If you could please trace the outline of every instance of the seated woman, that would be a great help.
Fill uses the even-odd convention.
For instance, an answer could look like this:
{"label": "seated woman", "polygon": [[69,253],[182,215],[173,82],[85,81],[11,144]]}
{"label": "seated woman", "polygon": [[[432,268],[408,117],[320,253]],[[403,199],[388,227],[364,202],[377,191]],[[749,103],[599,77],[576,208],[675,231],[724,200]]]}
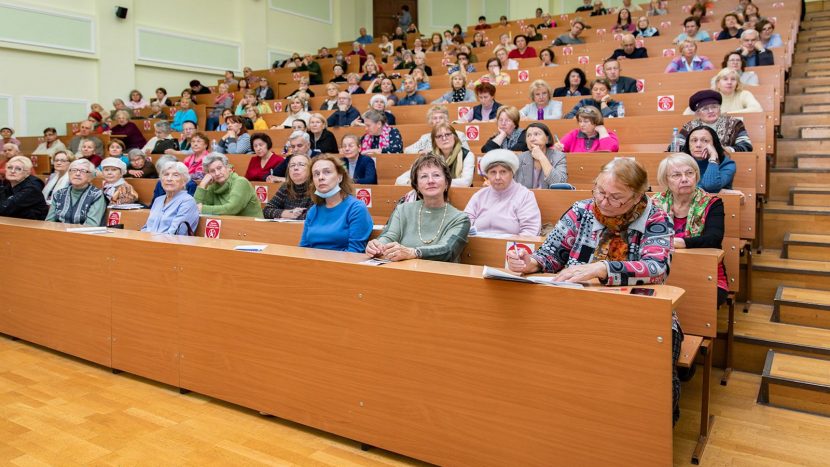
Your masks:
{"label": "seated woman", "polygon": [[739,39],[743,31],[741,27],[743,23],[742,21],[736,13],[727,13],[722,17],[721,26],[722,30],[716,35],[716,40]]}
{"label": "seated woman", "polygon": [[172,137],[170,124],[166,121],[157,121],[154,125],[155,136],[148,141],[142,149],[145,154],[164,154],[167,149],[171,149],[175,151],[179,150],[178,141]]}
{"label": "seated woman", "polygon": [[251,138],[254,154],[250,159],[245,175],[245,178],[250,181],[257,181],[264,182],[270,174],[272,169],[283,162],[284,158],[274,153],[272,149],[273,145],[270,136],[264,133],[254,133]]}
{"label": "seated woman", "polygon": [[329,110],[337,110],[337,98],[339,93],[339,89],[336,83],[330,83],[326,85],[326,98],[320,108],[320,110],[324,111]]}
{"label": "seated woman", "polygon": [[620,8],[617,14],[617,18],[616,22],[612,28],[612,31],[616,33],[631,33],[635,31],[636,27],[631,16],[630,10],[627,8]]}
{"label": "seated woman", "polygon": [[686,39],[678,43],[678,51],[680,55],[669,63],[665,69],[665,73],[684,72],[694,71],[713,70],[714,67],[707,57],[697,55],[697,45],[695,41],[690,39]]}
{"label": "seated woman", "polygon": [[229,86],[224,83],[218,85],[218,93],[215,97],[209,112],[206,124],[206,131],[213,131],[218,127],[220,118],[225,109],[232,109],[234,97],[233,93],[229,92]]}
{"label": "seated woman", "polygon": [[476,97],[473,91],[466,88],[467,81],[466,78],[466,74],[460,71],[450,74],[450,90],[440,97],[432,102],[432,104],[467,102],[476,102]]}
{"label": "seated woman", "polygon": [[517,59],[536,58],[537,52],[535,48],[528,45],[529,43],[529,38],[522,34],[514,35],[513,44],[517,47],[508,53],[508,58],[513,59]]}
{"label": "seated woman", "polygon": [[[389,104],[389,100],[385,97],[377,93],[370,98],[367,110],[375,110],[381,112],[383,112],[387,119],[387,124],[394,126],[396,123],[396,118],[387,108],[392,106],[394,104]],[[360,126],[365,127],[365,123],[361,115],[351,123],[352,126]]]}
{"label": "seated woman", "polygon": [[449,196],[451,171],[442,157],[432,154],[420,156],[413,165],[410,172],[411,185],[418,195],[416,201],[398,205],[380,235],[364,247],[367,255],[395,261],[419,258],[438,261],[457,262],[467,242],[467,238],[470,227],[470,220],[467,215],[449,204]]}
{"label": "seated woman", "polygon": [[360,85],[360,76],[356,73],[349,73],[347,76],[347,85],[345,91],[352,95],[359,94],[365,94],[366,92]]}
{"label": "seated woman", "polygon": [[224,154],[212,153],[205,157],[203,163],[204,177],[198,185],[194,197],[202,214],[213,215],[230,215],[237,216],[262,217],[262,210],[254,189],[249,181],[230,170],[230,163]]}
{"label": "seated woman", "polygon": [[309,191],[309,174],[310,156],[303,154],[295,154],[289,158],[287,166],[287,177],[277,192],[268,202],[263,209],[264,219],[288,219],[301,220],[306,218],[307,210],[313,205]]}
{"label": "seated woman", "polygon": [[402,138],[399,130],[387,124],[386,117],[384,113],[373,110],[368,110],[363,115],[363,120],[366,126],[366,133],[361,140],[361,154],[399,153],[403,153],[403,147]]}
{"label": "seated woman", "polygon": [[[759,84],[759,77],[753,70],[746,70],[746,59],[737,51],[733,51],[726,54],[722,63],[722,69],[729,69],[734,70],[738,73],[741,84],[746,85],[755,86]],[[714,90],[716,83],[716,77],[713,77],[711,81],[711,86]]]}
{"label": "seated woman", "polygon": [[111,131],[111,135],[119,137],[126,145],[127,149],[138,148],[142,148],[147,142],[141,131],[130,119],[129,112],[120,110],[115,113],[115,119],[116,125],[112,126]]}
{"label": "seated woman", "polygon": [[760,40],[762,45],[765,49],[769,49],[777,47],[783,47],[783,41],[781,35],[775,32],[775,24],[766,19],[761,19],[755,24],[756,31],[758,31],[760,35]]}
{"label": "seated woman", "polygon": [[518,155],[519,167],[514,172],[514,178],[517,183],[529,189],[568,188],[572,189],[572,186],[555,186],[562,184],[567,184],[568,179],[566,157],[562,151],[554,149],[554,139],[548,127],[541,123],[533,122],[525,130],[525,137],[528,150]]}
{"label": "seated woman", "polygon": [[[660,186],[667,187],[665,192],[653,194],[654,203],[665,211],[674,225],[675,234],[673,243],[674,249],[693,248],[710,248],[721,249],[724,235],[724,206],[721,199],[708,193],[698,186],[701,177],[698,163],[687,154],[677,153],[668,156],[659,164],[657,176]],[[719,307],[727,300],[729,289],[723,261],[718,265],[717,294]]]}
{"label": "seated woman", "polygon": [[[434,149],[432,138],[431,128],[430,131],[420,136],[416,142],[404,148],[404,153],[411,154],[425,154],[430,152]],[[427,112],[427,122],[432,128],[441,123],[449,123],[449,111],[447,107],[443,105],[433,105]],[[470,149],[465,134],[459,131],[457,133],[459,138],[462,142],[462,146],[466,149]]]}
{"label": "seated woman", "polygon": [[24,156],[15,156],[6,162],[5,172],[5,182],[0,185],[0,216],[23,219],[42,220],[46,218],[49,208],[43,195],[44,185],[40,178],[31,174],[33,165],[31,160]]}
{"label": "seated woman", "polygon": [[132,90],[130,93],[128,103],[127,101],[126,106],[132,110],[140,110],[144,108],[149,106],[149,102],[143,98],[143,96],[141,92],[137,90]]}
{"label": "seated woman", "polygon": [[[499,61],[500,66],[502,70],[517,70],[519,66],[517,61],[509,57],[509,50],[502,45],[498,45],[493,51],[494,55]],[[534,52],[532,56],[535,56],[535,50]]]}
{"label": "seated woman", "polygon": [[115,138],[112,138],[109,144],[107,149],[109,154],[107,158],[117,158],[126,163],[128,161],[128,157],[125,153],[127,152],[125,143],[119,139]]}
{"label": "seated woman", "polygon": [[[677,145],[673,152],[680,151],[687,140],[690,132],[700,126],[708,126],[716,131],[720,143],[724,148],[734,152],[751,152],[753,148],[749,135],[742,120],[737,118],[721,114],[722,95],[716,91],[706,89],[695,93],[689,98],[689,108],[693,111],[697,118],[683,125],[678,134]],[[667,150],[672,151],[671,147]]]}
{"label": "seated woman", "polygon": [[422,91],[431,89],[428,75],[420,68],[416,68],[410,71],[410,76],[415,80],[416,86],[416,91]]}
{"label": "seated woman", "polygon": [[129,150],[128,157],[127,172],[124,178],[157,178],[158,175],[154,165],[149,161],[147,156],[141,150],[135,149]]}
{"label": "seated woman", "polygon": [[497,128],[498,133],[487,140],[481,151],[488,152],[494,149],[507,149],[513,151],[528,151],[524,135],[524,130],[519,127],[520,114],[517,108],[512,106],[501,106],[496,113]]}
{"label": "seated woman", "polygon": [[209,141],[207,136],[204,133],[198,132],[193,134],[190,141],[191,147],[191,153],[185,158],[183,162],[188,168],[189,173],[191,177],[191,181],[196,182],[200,181],[204,175],[203,166],[203,162],[205,158],[209,153],[208,149]]}
{"label": "seated woman", "polygon": [[315,93],[308,87],[310,86],[309,79],[303,76],[298,82],[298,88],[293,92],[286,98],[290,98],[301,93],[306,93],[310,97],[315,97]]}
{"label": "seated woman", "polygon": [[[597,279],[603,284],[611,286],[651,284],[663,284],[668,276],[673,236],[673,225],[666,213],[645,194],[648,189],[648,174],[636,160],[620,158],[610,161],[602,169],[595,182],[592,199],[578,201],[562,216],[541,247],[530,255],[521,250],[507,252],[508,268],[512,271],[525,274],[544,272],[556,273],[552,280],[571,282],[582,282]],[[676,317],[672,318],[672,355],[675,365],[679,356],[683,335]],[[679,418],[679,403],[680,383],[672,364],[674,422]]]}
{"label": "seated woman", "polygon": [[497,111],[502,105],[495,100],[496,87],[489,83],[482,83],[474,88],[479,104],[473,107],[466,115],[459,119],[458,123],[469,122],[476,122],[491,121],[495,120]]}
{"label": "seated woman", "polygon": [[596,107],[586,106],[579,109],[577,114],[578,128],[570,132],[562,138],[560,142],[553,145],[556,149],[567,153],[576,152],[616,152],[620,149],[617,137],[615,133],[606,129],[603,124],[603,116]]}
{"label": "seated woman", "polygon": [[651,27],[648,17],[643,16],[638,19],[637,26],[634,32],[634,36],[645,38],[651,37],[655,37],[659,36],[659,31],[656,27]]}
{"label": "seated woman", "polygon": [[164,234],[193,236],[199,224],[199,210],[195,200],[184,188],[190,180],[188,169],[183,163],[176,161],[164,162],[160,167],[161,171],[160,181],[164,192],[164,196],[159,196],[153,201],[150,212],[146,222],[140,231]]}
{"label": "seated woman", "polygon": [[216,151],[222,154],[247,154],[252,152],[251,143],[251,139],[245,127],[243,118],[238,116],[232,116],[227,119],[228,130],[217,143]]}
{"label": "seated woman", "polygon": [[138,200],[138,194],[130,184],[126,183],[123,177],[126,173],[126,164],[118,158],[111,157],[104,159],[101,164],[102,175],[104,182],[102,186],[102,190],[106,198],[109,205],[133,204]]}
{"label": "seated woman", "polygon": [[90,139],[82,139],[79,145],[79,153],[75,159],[84,159],[88,160],[97,168],[100,164],[102,160],[100,156],[95,153],[95,142]]}
{"label": "seated woman", "polygon": [[555,89],[553,93],[553,97],[582,96],[587,96],[591,94],[590,89],[586,88],[587,80],[584,71],[580,68],[577,67],[572,69],[565,75],[564,86]]}
{"label": "seated woman", "polygon": [[398,101],[397,88],[392,80],[387,77],[382,78],[384,79],[380,79],[379,89],[375,91],[392,103],[391,105],[396,105]]}
{"label": "seated woman", "polygon": [[553,93],[552,89],[545,80],[538,79],[531,84],[529,90],[529,98],[533,101],[522,108],[520,112],[522,120],[541,120],[560,119],[562,116],[562,103],[552,99]]}
{"label": "seated woman", "polygon": [[548,48],[544,48],[539,51],[539,57],[542,67],[555,67],[559,65],[554,62],[555,54],[552,48]]}
{"label": "seated woman", "polygon": [[69,164],[76,159],[70,150],[63,149],[56,152],[52,158],[52,163],[54,170],[49,176],[44,187],[42,192],[47,204],[51,204],[52,197],[55,192],[69,185]]}
{"label": "seated woman", "polygon": [[713,89],[719,92],[722,96],[721,111],[728,114],[762,112],[763,109],[761,105],[750,91],[743,89],[738,72],[732,69],[722,69],[715,77],[715,85]]}
{"label": "seated woman", "polygon": [[574,118],[583,107],[592,107],[600,109],[602,116],[606,118],[611,117],[618,117],[620,102],[612,100],[610,92],[611,86],[610,82],[604,78],[597,78],[591,84],[591,97],[580,100],[564,118],[569,119]]}
{"label": "seated woman", "polygon": [[473,194],[464,210],[469,217],[475,234],[488,233],[507,234],[517,236],[537,236],[541,228],[541,214],[534,194],[520,183],[516,183],[515,176],[520,167],[519,159],[512,151],[497,149],[487,153],[480,159],[479,166],[480,171],[485,174],[489,186],[480,189]]}
{"label": "seated woman", "polygon": [[[252,105],[245,106],[245,116],[247,120],[245,127],[257,131],[263,131],[269,129],[268,125],[264,119],[260,116],[260,112],[258,111],[256,106]],[[248,122],[252,123],[249,127]]]}
{"label": "seated woman", "polygon": [[314,158],[310,166],[311,177],[315,190],[311,196],[313,203],[307,214],[299,246],[303,247],[352,252],[360,252],[364,251],[373,227],[373,222],[365,203],[352,196],[353,184],[344,165],[337,155],[323,154]]}
{"label": "seated woman", "polygon": [[302,120],[307,123],[310,116],[310,114],[307,110],[307,100],[302,94],[289,100],[286,119],[279,125],[285,128],[292,128],[293,121],[298,120]]}
{"label": "seated woman", "polygon": [[691,131],[688,138],[681,151],[692,156],[696,161],[701,175],[698,185],[708,193],[717,193],[724,189],[731,189],[736,169],[736,163],[725,153],[715,130],[705,125]]}
{"label": "seated woman", "polygon": [[480,84],[487,83],[494,85],[494,86],[509,85],[511,81],[510,75],[502,71],[502,67],[498,58],[492,57],[486,61],[486,66],[488,73],[481,78],[472,83],[470,87],[474,88]]}
{"label": "seated woman", "polygon": [[96,167],[88,159],[77,159],[70,164],[69,173],[69,186],[55,192],[45,220],[47,221],[90,226],[101,226],[104,222],[107,202],[103,192],[91,184],[96,175]]}
{"label": "seated woman", "polygon": [[198,122],[197,116],[195,112],[191,107],[191,99],[189,98],[182,97],[179,103],[179,108],[174,115],[173,122],[170,124],[173,131],[181,132],[184,122],[189,121],[195,124]]}
{"label": "seated woman", "polygon": [[343,156],[343,161],[349,175],[356,184],[377,184],[377,176],[374,158],[360,154],[359,150],[358,137],[352,134],[347,134],[342,137],[341,142],[340,154]]}
{"label": "seated woman", "polygon": [[337,153],[338,149],[336,139],[332,132],[327,129],[327,121],[320,113],[315,113],[310,116],[308,123],[308,134],[310,138],[311,149],[314,154],[325,153]]}
{"label": "seated woman", "polygon": [[[443,158],[449,171],[452,186],[468,187],[472,185],[475,166],[475,156],[473,152],[463,146],[457,131],[447,122],[435,124],[431,132],[432,149],[431,153]],[[406,171],[396,179],[396,185],[406,185],[411,184],[410,176],[412,172]]]}

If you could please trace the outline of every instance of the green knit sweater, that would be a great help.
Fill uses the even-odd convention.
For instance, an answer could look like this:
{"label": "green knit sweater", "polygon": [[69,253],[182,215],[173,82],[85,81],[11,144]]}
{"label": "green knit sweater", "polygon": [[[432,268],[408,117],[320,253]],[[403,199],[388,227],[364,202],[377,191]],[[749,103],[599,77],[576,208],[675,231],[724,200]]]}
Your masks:
{"label": "green knit sweater", "polygon": [[263,217],[260,201],[257,197],[253,186],[248,180],[232,172],[227,181],[220,185],[212,182],[206,189],[198,187],[194,196],[196,202],[203,204],[201,214],[214,215],[230,215],[256,217]]}

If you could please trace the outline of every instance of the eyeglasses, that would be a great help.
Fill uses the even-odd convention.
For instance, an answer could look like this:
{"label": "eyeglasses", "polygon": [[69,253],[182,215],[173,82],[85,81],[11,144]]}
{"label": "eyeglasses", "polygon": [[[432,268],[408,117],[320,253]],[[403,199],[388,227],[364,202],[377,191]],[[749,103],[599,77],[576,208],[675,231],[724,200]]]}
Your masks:
{"label": "eyeglasses", "polygon": [[711,104],[699,108],[698,110],[705,113],[719,111],[721,106],[717,104]]}
{"label": "eyeglasses", "polygon": [[688,170],[684,172],[676,172],[669,175],[669,179],[673,180],[674,181],[678,181],[685,177],[685,178],[690,179],[696,178],[696,174],[693,170]]}
{"label": "eyeglasses", "polygon": [[15,166],[7,166],[6,169],[7,172],[16,173],[25,171],[23,167]]}
{"label": "eyeglasses", "polygon": [[67,159],[55,159],[54,158],[53,163],[66,163],[70,161]]}
{"label": "eyeglasses", "polygon": [[605,200],[610,206],[617,208],[621,207],[629,202],[635,198],[637,194],[635,194],[630,198],[626,200],[622,200],[616,197],[608,195],[597,187],[595,187],[592,191],[595,201],[599,204]]}
{"label": "eyeglasses", "polygon": [[92,172],[86,169],[83,169],[73,168],[69,170],[70,173],[77,174],[88,174],[92,173]]}
{"label": "eyeglasses", "polygon": [[297,162],[299,163],[294,163],[288,164],[288,168],[290,169],[299,168],[303,168],[307,167],[308,164],[304,162]]}
{"label": "eyeglasses", "polygon": [[451,133],[443,133],[445,134],[440,134],[436,135],[436,139],[445,139],[453,137],[453,134]]}

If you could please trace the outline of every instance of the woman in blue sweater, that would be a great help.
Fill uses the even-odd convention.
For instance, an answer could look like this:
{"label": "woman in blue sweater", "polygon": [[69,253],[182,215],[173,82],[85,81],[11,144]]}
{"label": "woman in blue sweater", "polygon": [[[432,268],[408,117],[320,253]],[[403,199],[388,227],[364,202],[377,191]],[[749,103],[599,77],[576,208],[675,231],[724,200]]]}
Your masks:
{"label": "woman in blue sweater", "polygon": [[337,155],[323,154],[314,158],[310,171],[315,190],[311,195],[314,205],[309,209],[303,229],[300,246],[314,248],[353,252],[363,252],[373,228],[373,221],[364,202],[352,196],[353,185],[345,166]]}

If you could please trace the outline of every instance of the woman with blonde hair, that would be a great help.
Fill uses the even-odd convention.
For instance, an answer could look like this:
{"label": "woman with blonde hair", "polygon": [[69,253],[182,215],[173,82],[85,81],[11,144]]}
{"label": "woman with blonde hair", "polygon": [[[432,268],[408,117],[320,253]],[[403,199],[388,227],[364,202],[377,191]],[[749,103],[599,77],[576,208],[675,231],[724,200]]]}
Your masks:
{"label": "woman with blonde hair", "polygon": [[562,118],[562,102],[552,99],[553,94],[553,90],[547,82],[541,79],[537,79],[531,84],[529,90],[529,97],[533,101],[521,109],[520,113],[523,120],[545,120],[558,119]]}
{"label": "woman with blonde hair", "polygon": [[451,88],[450,90],[439,98],[432,102],[432,104],[452,103],[463,102],[476,102],[476,98],[475,93],[471,90],[466,88],[467,81],[466,74],[460,71],[457,71],[449,75]]}
{"label": "woman with blonde hair", "polygon": [[296,96],[289,100],[286,119],[280,124],[284,128],[292,128],[292,123],[296,120],[302,120],[307,123],[310,117],[310,113],[306,110],[308,101],[305,94],[301,94]]}

